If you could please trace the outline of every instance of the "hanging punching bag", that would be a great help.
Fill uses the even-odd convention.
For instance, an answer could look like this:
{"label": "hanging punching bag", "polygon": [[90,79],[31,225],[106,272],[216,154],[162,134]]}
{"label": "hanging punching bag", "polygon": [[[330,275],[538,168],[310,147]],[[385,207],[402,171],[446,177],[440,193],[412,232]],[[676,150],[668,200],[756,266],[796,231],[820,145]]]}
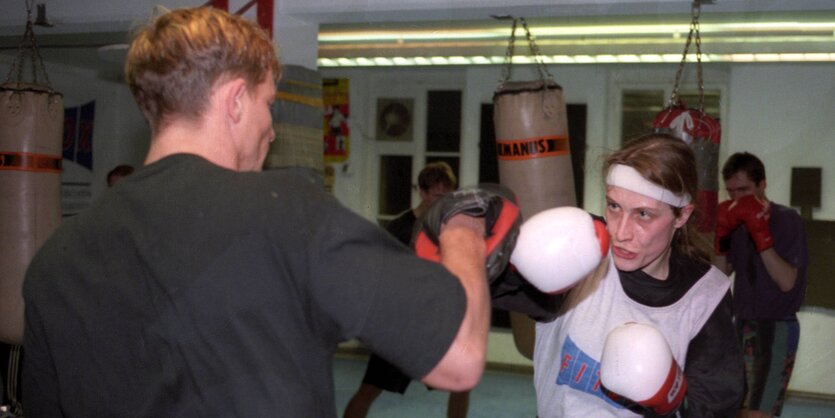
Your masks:
{"label": "hanging punching bag", "polygon": [[500,181],[516,193],[524,219],[528,219],[540,211],[558,206],[575,206],[576,202],[570,154],[566,110],[561,87],[552,81],[506,82],[494,95],[494,116]]}
{"label": "hanging punching bag", "polygon": [[665,133],[678,137],[687,143],[694,152],[697,164],[699,192],[696,201],[696,209],[697,230],[703,234],[713,234],[716,224],[718,205],[718,158],[721,135],[721,126],[718,121],[706,113],[697,109],[690,109],[680,101],[674,105],[668,107],[657,114],[652,124],[654,131]]}
{"label": "hanging punching bag", "polygon": [[[561,89],[540,58],[539,50],[524,18],[514,18],[506,54],[506,63],[500,84],[493,96],[494,119],[499,177],[501,183],[508,187],[515,193],[524,220],[544,210],[560,206],[576,206],[576,201],[568,135],[566,108]],[[517,22],[522,23],[529,48],[535,60],[539,76],[537,81],[511,81]],[[528,359],[532,359],[535,339],[535,324],[528,316],[515,312],[509,312],[516,349]]]}
{"label": "hanging punching bag", "polygon": [[21,344],[23,335],[23,314],[22,283],[26,268],[37,250],[59,224],[61,217],[61,184],[60,180],[63,119],[63,99],[61,95],[43,86],[17,82],[0,85],[0,197],[0,267],[0,341],[11,344]]}
{"label": "hanging punching bag", "polygon": [[[651,124],[655,132],[668,133],[685,141],[695,153],[698,173],[699,192],[696,198],[696,221],[697,231],[707,238],[707,242],[712,242],[718,213],[718,158],[721,135],[721,127],[718,121],[704,111],[704,84],[700,30],[700,2],[693,2],[691,9],[691,18],[690,29],[676,74],[671,97],[665,109],[658,113]],[[697,109],[689,108],[677,97],[691,42],[696,44],[696,70],[699,93],[699,105]]]}
{"label": "hanging punching bag", "polygon": [[[524,220],[544,210],[560,206],[576,206],[576,200],[569,144],[566,110],[561,87],[550,79],[527,82],[504,82],[494,94],[494,118],[497,148],[497,156],[500,182],[510,188],[516,195]],[[525,315],[511,312],[511,323],[516,347],[523,356],[532,359],[534,344],[534,322]]]}
{"label": "hanging punching bag", "polygon": [[265,169],[294,167],[310,170],[320,181],[324,175],[322,79],[318,71],[295,65],[285,65],[282,70],[282,76],[277,87],[276,100],[272,106],[273,124],[277,139],[271,143],[264,165]]}

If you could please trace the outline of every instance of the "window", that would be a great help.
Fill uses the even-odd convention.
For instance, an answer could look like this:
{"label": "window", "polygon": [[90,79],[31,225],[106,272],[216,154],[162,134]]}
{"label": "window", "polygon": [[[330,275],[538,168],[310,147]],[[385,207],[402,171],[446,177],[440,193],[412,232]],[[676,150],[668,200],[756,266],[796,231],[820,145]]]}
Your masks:
{"label": "window", "polygon": [[380,159],[378,203],[381,221],[380,222],[381,226],[385,226],[385,221],[392,219],[401,213],[410,208],[410,204],[412,188],[410,180],[412,171],[412,156],[382,155]]}
{"label": "window", "polygon": [[[459,90],[427,89],[402,92],[400,98],[382,97],[377,99],[377,150],[376,157],[379,167],[378,175],[377,220],[381,227],[404,211],[416,205],[419,201],[417,177],[421,169],[429,162],[443,161],[449,164],[460,179],[461,122],[462,108],[462,92]],[[386,109],[392,109],[399,103],[404,104],[397,109],[406,109],[407,114],[399,114],[389,117],[380,113]],[[409,126],[393,129],[391,125],[409,120]],[[392,138],[392,133],[398,133],[398,137]]]}

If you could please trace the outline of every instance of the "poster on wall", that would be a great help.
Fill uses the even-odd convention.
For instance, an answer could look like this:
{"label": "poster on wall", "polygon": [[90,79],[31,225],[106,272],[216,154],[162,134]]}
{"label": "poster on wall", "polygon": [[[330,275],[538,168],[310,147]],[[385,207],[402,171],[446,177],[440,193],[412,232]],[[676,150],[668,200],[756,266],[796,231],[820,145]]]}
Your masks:
{"label": "poster on wall", "polygon": [[64,162],[64,172],[62,176],[62,217],[73,216],[90,206],[92,198],[91,184],[93,165],[93,131],[95,120],[95,100],[78,106],[65,108],[65,114],[62,150]]}
{"label": "poster on wall", "polygon": [[324,155],[325,163],[342,163],[348,158],[350,147],[350,132],[348,123],[350,115],[349,90],[349,79],[341,78],[323,78],[324,125]]}

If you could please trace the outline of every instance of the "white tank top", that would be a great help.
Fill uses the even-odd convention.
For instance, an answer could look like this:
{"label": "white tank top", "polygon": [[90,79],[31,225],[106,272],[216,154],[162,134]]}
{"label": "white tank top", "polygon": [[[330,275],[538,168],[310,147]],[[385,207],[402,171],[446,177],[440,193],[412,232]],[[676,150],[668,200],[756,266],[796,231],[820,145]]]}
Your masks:
{"label": "white tank top", "polygon": [[608,264],[603,264],[594,275],[586,279],[568,294],[559,317],[550,323],[537,323],[534,357],[534,374],[539,418],[574,417],[635,417],[639,416],[608,399],[602,391],[599,379],[599,363],[605,339],[610,331],[623,323],[631,321],[653,325],[664,335],[671,348],[675,360],[683,367],[685,363],[688,345],[701,329],[727,292],[731,281],[714,266],[690,288],[684,296],[670,306],[652,307],[640,304],[628,297],[623,288],[611,255]]}

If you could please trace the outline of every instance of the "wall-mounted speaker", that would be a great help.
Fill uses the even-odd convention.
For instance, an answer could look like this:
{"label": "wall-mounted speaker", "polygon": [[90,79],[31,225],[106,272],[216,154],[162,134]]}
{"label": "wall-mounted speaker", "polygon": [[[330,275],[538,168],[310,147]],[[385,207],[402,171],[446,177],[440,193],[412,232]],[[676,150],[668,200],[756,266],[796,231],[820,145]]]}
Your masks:
{"label": "wall-mounted speaker", "polygon": [[822,169],[819,167],[792,167],[791,178],[791,205],[795,207],[821,207],[821,187]]}
{"label": "wall-mounted speaker", "polygon": [[812,209],[817,208],[821,206],[821,187],[822,169],[819,167],[792,167],[790,201],[791,206],[800,208],[801,217],[808,220],[812,220]]}

